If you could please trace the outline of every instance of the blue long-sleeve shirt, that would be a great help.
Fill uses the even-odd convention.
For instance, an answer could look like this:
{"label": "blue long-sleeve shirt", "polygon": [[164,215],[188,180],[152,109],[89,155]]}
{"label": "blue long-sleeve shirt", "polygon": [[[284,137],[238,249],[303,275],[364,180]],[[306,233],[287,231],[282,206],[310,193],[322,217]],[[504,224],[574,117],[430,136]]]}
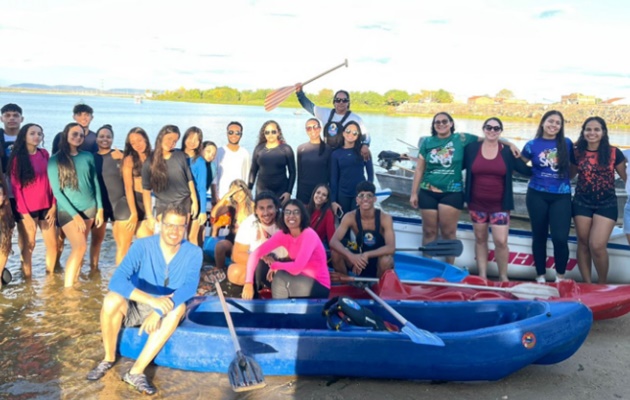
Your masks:
{"label": "blue long-sleeve shirt", "polygon": [[[203,257],[201,248],[187,241],[183,241],[179,250],[167,266],[160,245],[160,234],[136,240],[132,245],[124,259],[116,270],[109,283],[109,290],[129,299],[135,288],[156,297],[166,296],[173,293],[172,299],[175,308],[195,295],[199,280]],[[169,285],[164,285],[167,276]],[[161,311],[156,309],[157,314],[162,315]]]}
{"label": "blue long-sleeve shirt", "polygon": [[367,162],[353,149],[347,149],[341,148],[334,151],[331,156],[331,176],[330,180],[331,192],[331,201],[337,202],[339,195],[347,197],[356,197],[356,187],[359,182],[366,180],[365,174],[367,171],[367,181],[373,182],[374,178],[373,166],[371,160]]}
{"label": "blue long-sleeve shirt", "polygon": [[198,157],[193,162],[193,158],[188,158],[188,162],[191,172],[198,200],[199,206],[199,212],[206,212],[207,197],[206,190],[208,169],[204,157]]}

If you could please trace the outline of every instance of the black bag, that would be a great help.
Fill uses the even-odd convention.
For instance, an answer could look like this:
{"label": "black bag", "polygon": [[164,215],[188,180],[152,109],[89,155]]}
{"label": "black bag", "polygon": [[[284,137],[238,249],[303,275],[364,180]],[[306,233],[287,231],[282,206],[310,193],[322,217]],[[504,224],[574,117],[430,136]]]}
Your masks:
{"label": "black bag", "polygon": [[361,306],[351,298],[347,297],[334,297],[327,302],[322,313],[327,319],[327,326],[333,330],[347,330],[356,327],[378,331],[389,330],[382,318],[374,313],[370,310]]}

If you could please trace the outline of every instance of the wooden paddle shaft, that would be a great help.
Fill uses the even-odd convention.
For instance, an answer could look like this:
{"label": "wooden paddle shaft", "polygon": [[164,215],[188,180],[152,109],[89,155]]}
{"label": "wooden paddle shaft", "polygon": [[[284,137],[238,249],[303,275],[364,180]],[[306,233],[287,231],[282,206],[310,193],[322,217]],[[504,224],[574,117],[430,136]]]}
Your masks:
{"label": "wooden paddle shaft", "polygon": [[223,309],[228,326],[233,342],[236,352],[239,353],[241,352],[241,349],[236,333],[230,313],[221,287],[218,281],[215,282],[215,287]]}
{"label": "wooden paddle shaft", "polygon": [[342,67],[343,66],[348,66],[348,63],[347,58],[344,62],[320,74],[304,82],[302,82],[302,86],[303,86],[337,69]]}

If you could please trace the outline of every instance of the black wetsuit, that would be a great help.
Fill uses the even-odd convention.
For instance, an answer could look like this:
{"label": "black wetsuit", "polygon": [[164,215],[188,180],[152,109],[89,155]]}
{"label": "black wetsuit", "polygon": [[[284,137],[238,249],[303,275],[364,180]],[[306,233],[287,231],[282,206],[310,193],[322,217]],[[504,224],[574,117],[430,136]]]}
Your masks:
{"label": "black wetsuit", "polygon": [[121,172],[122,159],[117,160],[112,157],[112,152],[115,150],[110,150],[110,152],[104,155],[96,153],[94,155],[97,176],[101,189],[105,220],[120,221],[128,220],[130,216],[130,212],[125,195],[124,185]]}
{"label": "black wetsuit", "polygon": [[312,193],[316,186],[320,184],[329,184],[330,172],[330,158],[332,150],[330,146],[324,144],[324,150],[320,156],[320,144],[314,144],[307,142],[299,146],[297,152],[297,193],[296,198],[305,204],[309,203]]}
{"label": "black wetsuit", "polygon": [[263,143],[254,150],[249,178],[249,188],[253,188],[254,181],[256,181],[256,194],[266,190],[273,192],[278,197],[286,192],[291,193],[295,184],[296,172],[294,154],[290,146],[286,144],[281,144],[273,149],[267,149]]}
{"label": "black wetsuit", "polygon": [[[189,182],[193,181],[192,174],[190,170],[186,156],[181,150],[174,150],[168,160],[165,159],[168,179],[166,189],[159,192],[153,190],[156,200],[156,215],[160,215],[170,203],[183,204],[190,214],[191,200],[191,194],[189,186]],[[151,160],[150,158],[145,161],[142,171],[142,185],[144,190],[152,190],[151,185],[151,177],[150,164]]]}

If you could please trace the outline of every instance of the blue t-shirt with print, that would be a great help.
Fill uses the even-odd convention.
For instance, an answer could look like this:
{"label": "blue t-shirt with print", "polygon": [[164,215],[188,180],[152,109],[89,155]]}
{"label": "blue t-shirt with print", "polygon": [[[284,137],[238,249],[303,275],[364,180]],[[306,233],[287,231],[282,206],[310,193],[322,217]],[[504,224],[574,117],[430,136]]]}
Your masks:
{"label": "blue t-shirt with print", "polygon": [[[558,153],[555,139],[536,138],[527,142],[521,153],[523,157],[531,160],[532,168],[532,175],[528,187],[537,191],[560,194],[570,194],[571,190],[568,165],[565,174],[560,174],[558,163]],[[575,159],[572,151],[573,145],[570,139],[565,138],[565,141],[570,163]]]}

